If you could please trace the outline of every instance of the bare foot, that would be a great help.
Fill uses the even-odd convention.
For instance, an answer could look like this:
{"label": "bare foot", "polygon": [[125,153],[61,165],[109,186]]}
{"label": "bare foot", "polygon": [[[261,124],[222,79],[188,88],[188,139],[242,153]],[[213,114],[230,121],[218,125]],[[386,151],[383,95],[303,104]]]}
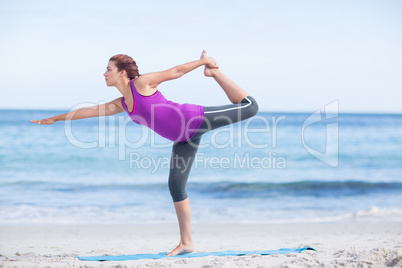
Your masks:
{"label": "bare foot", "polygon": [[[208,77],[212,77],[212,70],[214,69],[209,68],[205,65],[204,71],[204,75]],[[202,59],[203,58],[207,58],[207,53],[204,49],[203,51],[200,58]]]}
{"label": "bare foot", "polygon": [[181,242],[174,250],[169,253],[166,254],[166,256],[172,256],[185,254],[190,253],[194,251],[194,247],[192,243],[188,245],[183,245]]}

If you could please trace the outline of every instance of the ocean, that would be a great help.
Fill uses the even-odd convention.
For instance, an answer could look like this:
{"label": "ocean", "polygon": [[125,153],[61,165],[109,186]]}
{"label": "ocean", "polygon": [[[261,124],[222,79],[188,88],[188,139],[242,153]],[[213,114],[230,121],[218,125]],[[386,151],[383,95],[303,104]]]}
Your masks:
{"label": "ocean", "polygon": [[[252,119],[213,131],[204,136],[189,178],[187,189],[191,202],[193,223],[268,223],[377,221],[402,221],[402,114],[325,114],[325,110],[313,113],[278,113],[260,112]],[[172,142],[164,139],[149,130],[130,121],[127,115],[60,122],[50,125],[31,124],[30,119],[41,119],[67,112],[52,110],[0,110],[0,224],[23,224],[160,223],[177,221],[167,182]]]}

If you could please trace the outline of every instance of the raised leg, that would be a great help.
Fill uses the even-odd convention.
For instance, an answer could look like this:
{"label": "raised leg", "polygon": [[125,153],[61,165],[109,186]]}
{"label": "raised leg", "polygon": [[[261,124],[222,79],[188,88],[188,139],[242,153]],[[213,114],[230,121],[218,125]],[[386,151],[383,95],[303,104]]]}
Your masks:
{"label": "raised leg", "polygon": [[[249,94],[239,86],[230,79],[219,69],[212,69],[205,66],[204,72],[205,76],[214,78],[224,91],[228,97],[230,101],[234,104],[240,103],[245,97],[249,96]],[[205,50],[202,53],[201,58],[207,57],[207,54]]]}

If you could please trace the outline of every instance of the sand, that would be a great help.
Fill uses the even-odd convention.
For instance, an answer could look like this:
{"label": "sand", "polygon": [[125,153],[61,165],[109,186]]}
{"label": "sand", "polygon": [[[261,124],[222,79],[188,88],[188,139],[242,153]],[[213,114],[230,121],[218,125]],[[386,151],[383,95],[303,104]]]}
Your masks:
{"label": "sand", "polygon": [[394,267],[402,267],[402,223],[325,223],[303,224],[193,224],[193,238],[197,252],[236,250],[270,250],[283,248],[311,246],[318,251],[306,251],[297,254],[271,255],[267,256],[253,255],[230,257],[177,258],[169,258],[157,260],[123,261],[117,262],[93,262],[77,260],[76,256],[118,255],[146,253],[157,253],[172,250],[178,242],[179,235],[177,225],[168,223],[164,224],[128,225],[0,225],[0,267]]}

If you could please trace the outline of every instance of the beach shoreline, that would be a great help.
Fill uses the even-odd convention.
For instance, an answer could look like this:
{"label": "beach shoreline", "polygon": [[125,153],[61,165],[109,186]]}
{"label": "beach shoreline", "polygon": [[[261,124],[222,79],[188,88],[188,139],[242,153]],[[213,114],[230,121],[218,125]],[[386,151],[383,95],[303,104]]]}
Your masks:
{"label": "beach shoreline", "polygon": [[402,224],[398,222],[367,223],[363,222],[349,222],[347,223],[310,223],[258,224],[236,224],[232,223],[204,224],[198,223],[193,225],[193,239],[197,252],[204,252],[234,250],[273,250],[283,248],[293,248],[312,247],[318,251],[306,251],[296,254],[271,255],[267,256],[253,255],[230,257],[176,258],[166,258],[158,260],[151,260],[96,262],[80,261],[76,256],[124,255],[166,252],[173,249],[179,241],[179,232],[177,224],[120,224],[42,225],[16,224],[0,225],[0,267],[150,267],[282,267],[286,266],[295,267],[385,267],[389,266],[400,267],[402,263]]}

